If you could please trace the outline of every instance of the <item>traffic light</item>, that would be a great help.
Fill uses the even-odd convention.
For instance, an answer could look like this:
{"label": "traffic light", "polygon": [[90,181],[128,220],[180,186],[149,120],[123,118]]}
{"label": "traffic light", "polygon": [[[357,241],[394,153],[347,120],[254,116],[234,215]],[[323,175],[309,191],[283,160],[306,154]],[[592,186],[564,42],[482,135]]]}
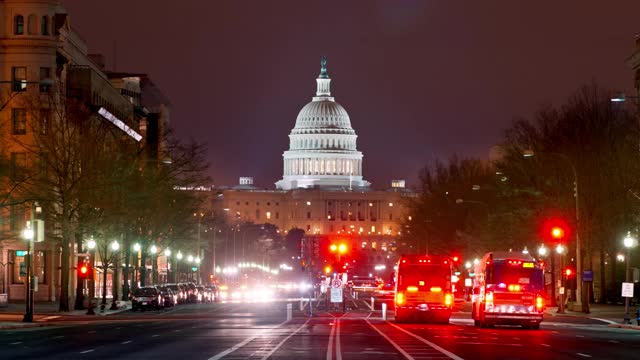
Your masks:
{"label": "traffic light", "polygon": [[84,280],[88,278],[91,270],[89,265],[83,260],[79,260],[78,263],[77,270],[77,274],[78,280]]}
{"label": "traffic light", "polygon": [[564,237],[565,232],[563,228],[559,226],[555,226],[551,228],[551,236],[553,239],[560,240]]}
{"label": "traffic light", "polygon": [[566,268],[564,272],[567,278],[571,278],[573,276],[574,272],[572,268]]}

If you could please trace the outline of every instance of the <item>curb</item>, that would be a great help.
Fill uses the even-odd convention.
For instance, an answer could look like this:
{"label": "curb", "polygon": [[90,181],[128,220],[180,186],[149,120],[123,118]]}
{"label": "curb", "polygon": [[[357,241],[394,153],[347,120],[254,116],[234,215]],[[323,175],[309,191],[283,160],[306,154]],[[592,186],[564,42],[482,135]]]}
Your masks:
{"label": "curb", "polygon": [[640,330],[640,326],[633,325],[627,324],[609,324],[608,327],[611,328],[620,328],[625,329]]}
{"label": "curb", "polygon": [[17,329],[30,328],[41,327],[50,326],[53,324],[43,323],[17,323],[19,324],[11,325],[0,325],[0,330]]}

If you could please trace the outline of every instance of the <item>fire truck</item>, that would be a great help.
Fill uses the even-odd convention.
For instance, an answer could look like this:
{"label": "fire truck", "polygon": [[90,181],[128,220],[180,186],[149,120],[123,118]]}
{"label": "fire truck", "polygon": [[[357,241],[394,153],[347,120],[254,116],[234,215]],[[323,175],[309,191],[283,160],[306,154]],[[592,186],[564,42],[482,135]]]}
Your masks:
{"label": "fire truck", "polygon": [[398,261],[395,285],[395,322],[420,321],[426,321],[431,320],[437,322],[448,323],[453,305],[452,282],[452,264],[449,258],[441,256],[413,255],[402,255]]}
{"label": "fire truck", "polygon": [[538,329],[542,321],[545,308],[544,293],[544,267],[529,254],[513,252],[489,252],[475,265],[474,274],[472,302],[473,303],[472,316],[475,326],[485,327],[496,325],[520,325],[526,328]]}

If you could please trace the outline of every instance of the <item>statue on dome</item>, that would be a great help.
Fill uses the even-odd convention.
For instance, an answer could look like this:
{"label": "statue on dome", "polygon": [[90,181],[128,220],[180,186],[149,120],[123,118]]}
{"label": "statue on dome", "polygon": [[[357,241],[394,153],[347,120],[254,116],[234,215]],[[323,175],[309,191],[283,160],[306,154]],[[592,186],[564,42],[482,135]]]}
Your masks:
{"label": "statue on dome", "polygon": [[322,78],[328,78],[328,74],[327,72],[326,65],[327,59],[326,61],[326,56],[322,56],[321,61],[321,72],[319,77]]}

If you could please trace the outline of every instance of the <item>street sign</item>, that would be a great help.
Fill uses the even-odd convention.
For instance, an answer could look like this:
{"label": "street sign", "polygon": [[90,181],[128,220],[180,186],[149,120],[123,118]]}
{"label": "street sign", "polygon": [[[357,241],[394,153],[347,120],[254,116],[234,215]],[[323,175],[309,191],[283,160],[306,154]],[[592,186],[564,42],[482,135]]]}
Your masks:
{"label": "street sign", "polygon": [[622,285],[622,297],[633,298],[634,289],[633,286],[634,285],[633,283],[629,283],[623,282]]}
{"label": "street sign", "polygon": [[330,299],[332,303],[341,303],[343,300],[343,291],[341,287],[332,287],[331,292]]}
{"label": "street sign", "polygon": [[15,252],[16,256],[23,257],[21,256],[25,256],[27,255],[27,251],[19,250],[18,250]]}
{"label": "street sign", "polygon": [[332,286],[335,290],[336,288],[340,289],[342,288],[342,284],[343,284],[342,280],[339,278],[335,278],[332,282]]}
{"label": "street sign", "polygon": [[582,275],[582,280],[586,282],[592,282],[593,280],[593,271],[591,270],[583,270]]}

